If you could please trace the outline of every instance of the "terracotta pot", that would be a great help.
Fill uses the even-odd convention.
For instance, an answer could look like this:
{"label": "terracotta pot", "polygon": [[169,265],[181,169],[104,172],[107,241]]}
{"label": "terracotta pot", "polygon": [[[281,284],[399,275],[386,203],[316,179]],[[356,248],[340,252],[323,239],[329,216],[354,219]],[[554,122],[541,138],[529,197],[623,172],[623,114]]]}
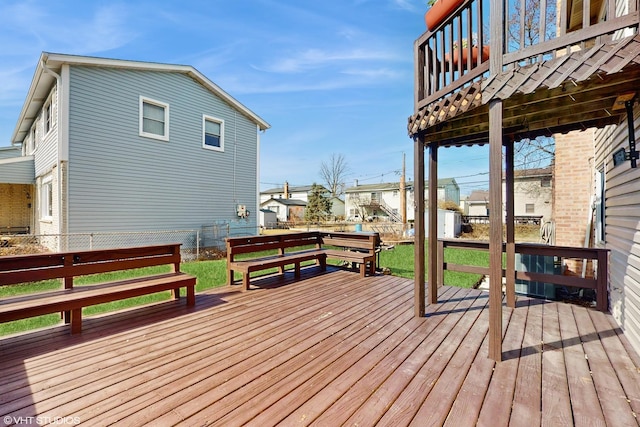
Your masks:
{"label": "terracotta pot", "polygon": [[425,23],[428,30],[432,30],[454,11],[465,0],[437,0],[434,5],[429,8],[425,14]]}
{"label": "terracotta pot", "polygon": [[[478,57],[480,50],[477,46],[471,47],[471,68],[477,66]],[[467,69],[468,60],[469,48],[462,48],[462,69]],[[482,62],[489,60],[489,56],[490,52],[488,45],[484,45],[481,50],[482,54]],[[454,49],[452,60],[454,69],[458,69],[459,53]],[[449,64],[449,60],[451,55],[448,53],[444,55],[445,69],[448,70]]]}

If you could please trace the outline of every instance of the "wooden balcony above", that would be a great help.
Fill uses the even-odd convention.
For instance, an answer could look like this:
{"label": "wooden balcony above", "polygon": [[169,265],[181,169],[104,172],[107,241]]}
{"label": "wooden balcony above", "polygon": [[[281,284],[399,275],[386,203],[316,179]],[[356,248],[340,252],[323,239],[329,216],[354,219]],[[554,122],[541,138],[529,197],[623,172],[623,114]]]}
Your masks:
{"label": "wooden balcony above", "polygon": [[[506,25],[503,31],[492,31],[503,40],[487,41],[482,29],[488,26],[488,5],[484,9],[482,0],[467,0],[446,20],[437,27],[423,34],[415,43],[415,62],[416,70],[414,115],[409,118],[408,131],[412,137],[421,136],[442,146],[480,144],[488,143],[488,103],[493,99],[503,99],[503,129],[505,137],[517,140],[619,123],[626,115],[625,104],[619,100],[634,97],[640,82],[640,37],[638,33],[638,8],[636,2],[617,6],[617,12],[613,1],[580,0],[580,10],[587,10],[579,23],[576,17],[577,4],[562,2],[555,11],[555,4],[547,6],[545,0],[534,1],[551,16],[559,15],[560,19],[548,24],[543,16],[533,17],[534,28],[527,24],[523,15],[520,21],[507,18],[533,6],[531,0],[519,0],[517,4],[505,2]],[[490,56],[481,55],[471,59],[473,45],[491,47]],[[528,31],[516,31],[520,27]]]}

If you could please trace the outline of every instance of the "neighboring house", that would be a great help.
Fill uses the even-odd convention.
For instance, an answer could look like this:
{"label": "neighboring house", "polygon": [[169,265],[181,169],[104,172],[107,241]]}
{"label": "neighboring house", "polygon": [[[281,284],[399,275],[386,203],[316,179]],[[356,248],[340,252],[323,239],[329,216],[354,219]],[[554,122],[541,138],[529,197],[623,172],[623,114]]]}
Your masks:
{"label": "neighboring house", "polygon": [[[345,189],[345,211],[348,220],[382,219],[397,222],[401,222],[402,200],[399,182],[360,185],[356,180],[355,186]],[[445,201],[449,200],[459,205],[460,201],[460,189],[454,178],[438,179],[438,200]],[[405,184],[405,201],[406,217],[408,221],[412,221],[414,217],[413,201],[414,197],[412,181]],[[424,186],[428,189],[428,183]]]}
{"label": "neighboring house", "polygon": [[465,214],[471,216],[487,216],[489,213],[489,190],[473,190],[466,200],[465,205]]}
{"label": "neighboring house", "polygon": [[[313,185],[303,186],[289,186],[288,182],[285,182],[283,187],[270,189],[260,193],[260,206],[267,209],[273,210],[277,215],[279,221],[304,221],[304,208],[305,208],[312,190]],[[345,214],[345,202],[338,197],[331,197],[332,202],[331,219],[337,219],[344,218]],[[329,194],[329,190],[325,186],[320,186],[325,194]]]}
{"label": "neighboring house", "polygon": [[[289,186],[288,182],[285,182],[283,187],[275,188],[260,192],[260,202],[261,204],[271,199],[293,199],[307,202],[312,189],[312,185],[304,186]],[[324,186],[320,186],[324,192],[329,193],[329,191]]]}
{"label": "neighboring house", "polygon": [[35,197],[34,174],[34,163],[33,156],[23,156],[20,147],[2,147],[0,153],[0,233],[28,232],[34,229],[34,205]]}
{"label": "neighboring house", "polygon": [[345,220],[345,201],[337,197],[332,197],[331,200],[332,205],[331,206],[331,215],[333,220]]}
{"label": "neighboring house", "polygon": [[[260,132],[270,128],[267,123],[191,66],[130,61],[47,53],[43,53],[38,61],[32,82],[12,136],[12,145],[21,146],[24,161],[31,164],[33,171],[29,184],[35,188],[31,221],[35,234],[52,234],[194,229],[219,221],[228,221],[231,227],[257,227],[258,195],[258,164]],[[6,163],[0,162],[1,183],[11,182]]]}
{"label": "neighboring house", "polygon": [[303,222],[305,209],[307,205],[306,201],[294,199],[287,199],[273,198],[275,199],[270,199],[261,204],[261,209],[266,209],[275,212],[278,221],[283,222]]}
{"label": "neighboring house", "polygon": [[[551,219],[553,207],[552,168],[545,168],[514,170],[514,216],[542,217],[542,221],[547,221]],[[506,187],[503,180],[503,198],[506,193]]]}
{"label": "neighboring house", "polygon": [[[553,189],[552,184],[553,170],[550,168],[543,168],[520,170],[514,171],[514,215],[517,217],[542,217],[542,221],[547,221],[551,220],[553,212]],[[466,206],[465,209],[466,215],[473,216],[485,216],[489,215],[489,190],[473,190],[465,202]],[[503,198],[506,193],[504,180],[503,182]]]}

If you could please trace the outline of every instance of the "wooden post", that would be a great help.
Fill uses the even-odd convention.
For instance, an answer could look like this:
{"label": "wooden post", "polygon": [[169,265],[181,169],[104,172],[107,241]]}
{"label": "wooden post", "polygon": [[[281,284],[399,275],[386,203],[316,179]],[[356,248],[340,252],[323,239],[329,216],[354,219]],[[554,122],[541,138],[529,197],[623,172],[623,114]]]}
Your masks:
{"label": "wooden post", "polygon": [[489,186],[490,196],[489,205],[490,211],[489,215],[490,227],[489,247],[490,257],[489,278],[490,282],[489,299],[489,357],[494,360],[502,361],[502,232],[503,228],[502,191],[502,100],[492,100],[489,104],[489,141],[490,149]]}
{"label": "wooden post", "polygon": [[414,244],[414,311],[416,317],[424,317],[425,313],[425,253],[424,242],[425,238],[424,209],[424,137],[416,137],[414,141]]}
{"label": "wooden post", "polygon": [[438,185],[437,161],[438,147],[436,142],[429,143],[429,178],[428,197],[429,201],[428,216],[428,240],[429,244],[428,255],[429,259],[428,266],[428,288],[429,286],[428,296],[429,304],[437,304],[438,280],[438,264],[440,260],[438,259],[437,212],[437,183]]}
{"label": "wooden post", "polygon": [[438,240],[437,263],[437,283],[438,287],[443,286],[444,282],[444,243],[442,240]]}
{"label": "wooden post", "polygon": [[506,294],[507,306],[511,308],[515,308],[515,230],[514,203],[514,140],[510,138],[504,142],[506,146],[505,159],[505,197],[506,219]]}
{"label": "wooden post", "polygon": [[[62,280],[63,280],[63,285],[65,289],[73,289],[74,277],[71,272],[74,262],[74,254],[68,253],[63,258],[64,262],[64,266],[66,271],[65,276]],[[72,322],[72,315],[71,311],[65,311],[61,313],[61,316],[66,324]]]}
{"label": "wooden post", "polygon": [[[496,361],[502,361],[502,222],[502,149],[503,133],[502,128],[503,108],[501,99],[492,99],[488,101],[489,109],[490,180],[489,184],[490,198],[490,241],[489,246],[490,258],[489,335],[489,357]],[[502,72],[503,64],[503,55],[505,44],[506,25],[504,1],[491,2],[490,15],[490,22],[494,24],[490,28],[490,75],[494,76]]]}
{"label": "wooden post", "polygon": [[596,303],[596,307],[599,311],[608,312],[608,250],[601,249],[597,253],[597,262]]}

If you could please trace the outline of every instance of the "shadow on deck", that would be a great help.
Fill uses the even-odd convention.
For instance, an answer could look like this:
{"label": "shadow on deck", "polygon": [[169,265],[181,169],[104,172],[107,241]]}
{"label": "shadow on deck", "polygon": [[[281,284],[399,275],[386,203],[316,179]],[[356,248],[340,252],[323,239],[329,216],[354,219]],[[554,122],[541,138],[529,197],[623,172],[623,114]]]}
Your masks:
{"label": "shadow on deck", "polygon": [[351,272],[332,269],[318,276],[317,266],[303,270],[303,280],[294,283],[290,273],[284,279],[266,278],[254,281],[258,287],[243,294],[227,287],[198,294],[194,310],[174,301],[87,319],[82,335],[71,337],[63,326],[0,339],[0,406],[3,424],[26,424],[46,420],[65,419],[91,425],[139,425],[150,423],[168,425],[362,425],[508,425],[571,425],[586,422],[605,425],[638,425],[634,414],[640,410],[640,379],[638,359],[609,315],[578,306],[519,297],[517,308],[503,310],[503,361],[498,364],[487,358],[488,294],[480,291],[447,287],[440,288],[439,305],[428,306],[426,318],[413,317],[413,281],[390,276],[361,277]]}

